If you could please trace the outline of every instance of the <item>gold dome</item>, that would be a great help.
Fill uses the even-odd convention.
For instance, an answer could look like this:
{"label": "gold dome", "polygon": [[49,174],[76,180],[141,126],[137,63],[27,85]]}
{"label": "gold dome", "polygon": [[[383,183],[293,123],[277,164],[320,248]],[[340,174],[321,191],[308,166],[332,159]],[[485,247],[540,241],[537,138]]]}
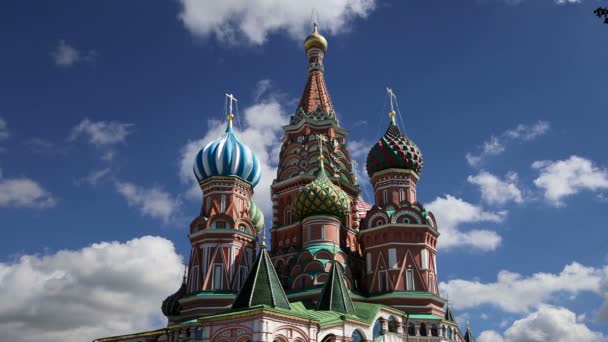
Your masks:
{"label": "gold dome", "polygon": [[328,44],[327,41],[324,36],[320,35],[318,31],[317,25],[315,22],[313,32],[307,37],[304,43],[305,51],[307,51],[312,48],[318,48],[326,52]]}

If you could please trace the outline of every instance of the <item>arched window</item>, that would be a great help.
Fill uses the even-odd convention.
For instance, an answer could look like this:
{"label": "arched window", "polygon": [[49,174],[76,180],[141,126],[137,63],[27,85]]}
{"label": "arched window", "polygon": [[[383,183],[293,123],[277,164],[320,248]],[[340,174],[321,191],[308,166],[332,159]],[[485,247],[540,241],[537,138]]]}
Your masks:
{"label": "arched window", "polygon": [[382,325],[380,321],[380,319],[378,319],[374,324],[372,333],[374,342],[379,336],[380,338],[382,331]]}
{"label": "arched window", "polygon": [[351,338],[351,342],[363,342],[364,340],[362,334],[357,330],[355,330],[352,335]]}
{"label": "arched window", "polygon": [[450,327],[447,331],[447,335],[448,339],[452,340],[450,339],[452,339],[452,330]]}
{"label": "arched window", "polygon": [[428,335],[427,332],[426,324],[425,323],[421,323],[420,326],[420,336],[426,336]]}
{"label": "arched window", "polygon": [[415,328],[415,324],[413,322],[409,322],[408,325],[408,335],[411,336],[415,336],[416,333]]}
{"label": "arched window", "polygon": [[388,328],[389,332],[396,333],[398,332],[398,323],[394,317],[392,316],[390,316],[388,323]]}
{"label": "arched window", "polygon": [[438,328],[437,324],[433,323],[431,327],[431,336],[439,336],[438,333]]}
{"label": "arched window", "polygon": [[336,341],[336,339],[335,335],[331,334],[329,335],[328,335],[322,339],[322,342],[329,342]]}

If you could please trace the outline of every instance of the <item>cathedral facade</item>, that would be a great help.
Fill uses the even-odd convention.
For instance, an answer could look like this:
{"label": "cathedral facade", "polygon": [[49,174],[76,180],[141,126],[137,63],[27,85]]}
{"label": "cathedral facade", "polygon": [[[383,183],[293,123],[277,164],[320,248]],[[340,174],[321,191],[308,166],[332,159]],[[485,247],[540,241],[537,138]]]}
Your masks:
{"label": "cathedral facade", "polygon": [[475,340],[468,326],[462,333],[447,302],[439,293],[436,255],[439,230],[433,214],[417,201],[417,186],[423,167],[423,159],[419,147],[399,130],[392,107],[388,115],[386,132],[369,151],[366,166],[374,191],[373,204],[363,200],[346,145],[347,131],[340,127],[324,78],[324,59],[328,41],[317,31],[317,24],[304,43],[308,64],[307,80],[299,105],[284,130],[277,174],[271,187],[272,215],[269,246],[267,246],[263,214],[251,198],[262,176],[258,161],[252,151],[238,139],[232,127],[232,110],[228,114],[225,134],[201,149],[194,161],[194,172],[203,193],[201,211],[190,225],[191,254],[181,287],[162,302],[161,310],[168,319],[168,326],[157,330],[94,340],[99,342],[120,341],[306,342],[345,341],[452,341],[471,342]]}

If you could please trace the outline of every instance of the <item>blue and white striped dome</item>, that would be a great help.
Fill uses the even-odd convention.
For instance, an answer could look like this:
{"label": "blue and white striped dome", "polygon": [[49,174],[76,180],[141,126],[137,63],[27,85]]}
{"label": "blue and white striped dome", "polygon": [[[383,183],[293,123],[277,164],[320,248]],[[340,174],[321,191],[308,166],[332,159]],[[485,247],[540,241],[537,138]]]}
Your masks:
{"label": "blue and white striped dome", "polygon": [[218,139],[210,143],[197,153],[193,168],[195,175],[199,182],[213,176],[236,176],[244,180],[249,183],[254,187],[258,184],[261,178],[261,171],[259,161],[248,147],[239,141],[233,132],[231,120],[229,120],[228,126],[224,135]]}

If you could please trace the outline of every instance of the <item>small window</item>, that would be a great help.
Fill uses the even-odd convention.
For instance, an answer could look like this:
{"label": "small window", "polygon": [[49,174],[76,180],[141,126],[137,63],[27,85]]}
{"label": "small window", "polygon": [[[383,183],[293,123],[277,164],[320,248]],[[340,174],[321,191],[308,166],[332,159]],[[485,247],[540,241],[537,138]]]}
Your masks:
{"label": "small window", "polygon": [[191,293],[198,291],[198,284],[199,272],[198,266],[194,266],[192,270],[191,287]]}
{"label": "small window", "polygon": [[217,221],[215,224],[216,228],[219,229],[225,229],[226,227],[226,222],[222,221]]}
{"label": "small window", "polygon": [[220,209],[221,213],[224,213],[226,209],[226,195],[222,195],[221,198],[221,207]]}
{"label": "small window", "polygon": [[420,336],[426,336],[428,335],[426,325],[425,323],[421,323],[420,326],[419,330]]}
{"label": "small window", "polygon": [[411,336],[415,336],[416,333],[415,328],[415,324],[413,322],[409,322],[408,325],[408,335]]}
{"label": "small window", "polygon": [[216,264],[215,266],[214,264],[213,277],[213,290],[221,290],[223,281],[222,280],[223,273],[222,270],[222,265],[220,264]]}
{"label": "small window", "polygon": [[378,273],[379,277],[379,286],[380,292],[387,292],[388,290],[388,278],[387,271],[383,270],[385,271],[381,271]]}
{"label": "small window", "polygon": [[408,291],[412,291],[416,290],[414,288],[413,274],[413,270],[412,269],[408,269],[406,272],[406,290]]}
{"label": "small window", "polygon": [[403,202],[405,199],[405,194],[403,189],[401,189],[400,188],[399,193],[400,202]]}
{"label": "small window", "polygon": [[388,203],[388,195],[387,190],[383,190],[383,203],[386,204]]}
{"label": "small window", "polygon": [[426,249],[422,249],[421,252],[421,269],[425,270],[428,269],[428,258],[429,260],[428,250]]}
{"label": "small window", "polygon": [[326,227],[327,226],[323,225],[321,227],[321,240],[325,240],[326,238]]}
{"label": "small window", "polygon": [[248,230],[247,229],[245,225],[244,224],[240,224],[242,225],[239,225],[239,230],[244,232]]}
{"label": "small window", "polygon": [[398,267],[397,260],[396,249],[394,248],[390,248],[388,251],[389,267],[393,269],[397,268]]}

